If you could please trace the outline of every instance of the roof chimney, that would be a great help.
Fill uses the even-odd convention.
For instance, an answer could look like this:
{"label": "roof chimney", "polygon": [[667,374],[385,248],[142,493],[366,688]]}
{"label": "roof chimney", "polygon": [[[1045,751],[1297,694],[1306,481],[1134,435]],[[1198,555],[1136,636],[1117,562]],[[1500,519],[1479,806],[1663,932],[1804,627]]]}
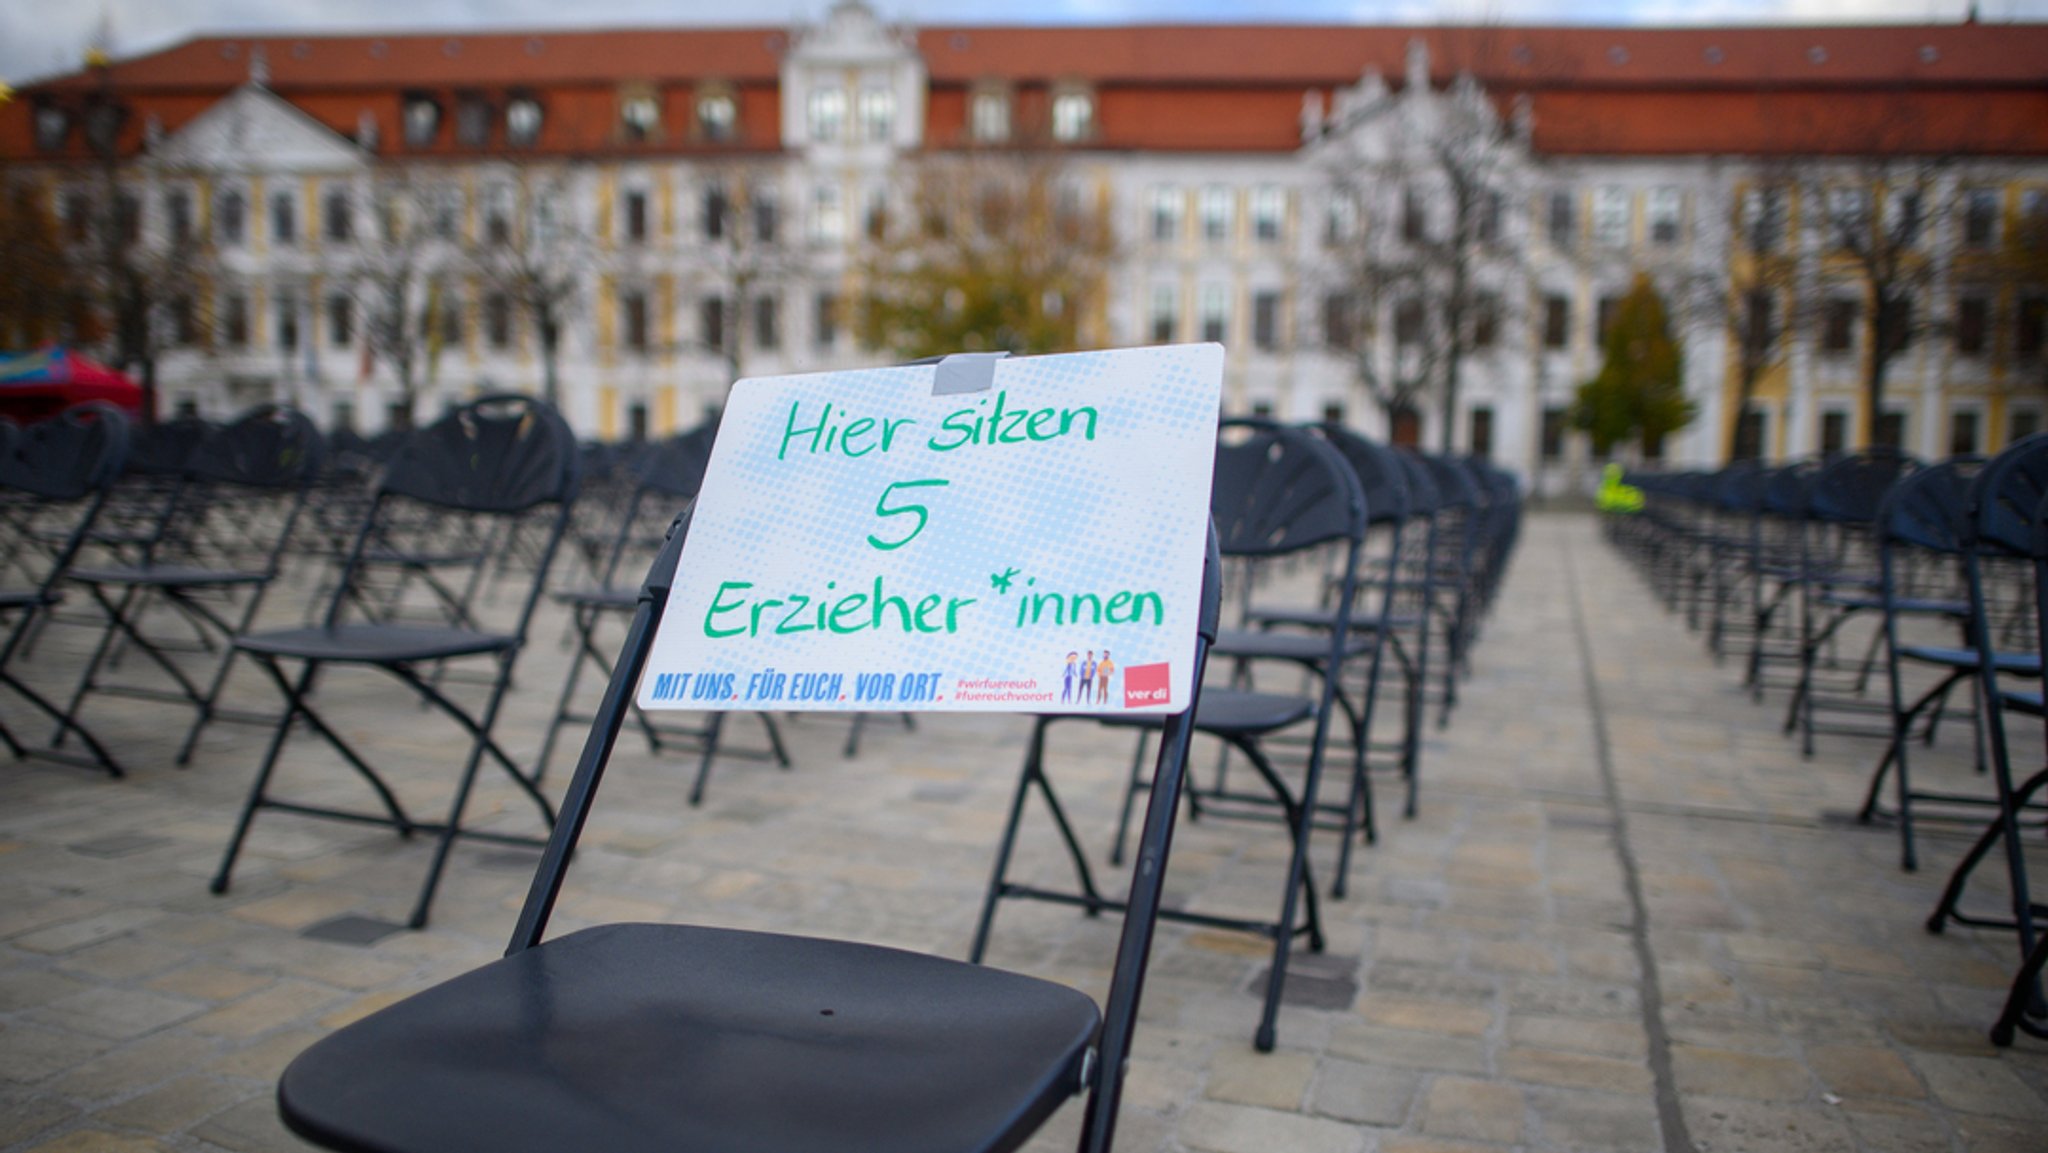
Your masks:
{"label": "roof chimney", "polygon": [[249,83],[261,87],[268,87],[271,79],[266,50],[262,45],[256,45],[251,48],[249,67]]}
{"label": "roof chimney", "polygon": [[1406,84],[1410,91],[1427,91],[1430,84],[1430,66],[1428,45],[1421,37],[1409,40],[1406,53]]}

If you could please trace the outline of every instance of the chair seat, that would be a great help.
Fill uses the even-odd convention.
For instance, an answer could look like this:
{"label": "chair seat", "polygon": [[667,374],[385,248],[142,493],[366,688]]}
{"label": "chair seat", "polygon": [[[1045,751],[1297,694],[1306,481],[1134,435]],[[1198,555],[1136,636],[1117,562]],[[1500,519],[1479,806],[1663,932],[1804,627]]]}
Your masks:
{"label": "chair seat", "polygon": [[[1334,626],[1335,618],[1334,610],[1317,608],[1313,609],[1254,609],[1247,614],[1251,620],[1268,624],[1327,629]],[[1415,628],[1420,622],[1419,618],[1411,614],[1393,614],[1388,621],[1390,628],[1398,630]],[[1353,615],[1352,628],[1360,630],[1377,630],[1378,622],[1371,614],[1361,613]]]}
{"label": "chair seat", "polygon": [[0,611],[20,609],[61,601],[61,596],[54,592],[48,593],[32,590],[0,590]]}
{"label": "chair seat", "polygon": [[637,606],[640,593],[639,587],[619,586],[588,586],[580,588],[561,590],[550,595],[558,603],[579,607],[630,610]]}
{"label": "chair seat", "polygon": [[218,586],[260,584],[270,580],[269,572],[259,570],[218,569],[179,565],[153,565],[134,567],[75,568],[66,573],[68,578],[85,584],[130,585],[161,587]]}
{"label": "chair seat", "polygon": [[[1894,599],[1893,606],[1896,612],[1937,615],[1968,616],[1969,606],[1966,601],[1948,599],[1904,597]],[[1823,603],[1833,607],[1855,610],[1878,610],[1884,607],[1882,596],[1835,592],[1829,592],[1820,598]]]}
{"label": "chair seat", "polygon": [[[1903,658],[1960,669],[1977,667],[1979,661],[1978,653],[1974,648],[1924,645],[1900,646],[1899,654]],[[1994,664],[1997,671],[2023,675],[2039,675],[2041,668],[2041,657],[2035,653],[2001,651],[1995,655]]]}
{"label": "chair seat", "polygon": [[2040,716],[2044,714],[2044,694],[2039,690],[2018,690],[2002,689],[2000,694],[2006,708],[2031,716]]}
{"label": "chair seat", "polygon": [[444,627],[365,625],[344,625],[337,628],[310,627],[251,634],[235,638],[235,647],[251,653],[320,661],[395,664],[504,651],[519,644],[515,636]]}
{"label": "chair seat", "polygon": [[[1271,694],[1204,686],[1197,706],[1195,726],[1199,731],[1228,736],[1256,736],[1294,724],[1314,714],[1314,701],[1298,696]],[[1081,714],[1109,726],[1163,728],[1165,713],[1103,713],[1099,714]]]}
{"label": "chair seat", "polygon": [[841,1153],[854,1148],[926,1153],[1010,1149],[1074,1091],[1100,1014],[1090,997],[1065,986],[978,965],[856,943],[689,926],[618,924],[577,932],[505,958],[369,1016],[310,1047],[285,1070],[277,1095],[284,1120],[298,1134],[336,1149],[431,1153],[459,1150],[636,1153]]}

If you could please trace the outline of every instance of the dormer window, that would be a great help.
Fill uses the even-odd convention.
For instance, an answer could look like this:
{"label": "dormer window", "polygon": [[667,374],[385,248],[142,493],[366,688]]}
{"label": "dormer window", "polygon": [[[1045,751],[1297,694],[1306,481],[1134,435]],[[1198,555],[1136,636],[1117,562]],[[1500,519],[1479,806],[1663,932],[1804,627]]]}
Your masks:
{"label": "dormer window", "polygon": [[112,152],[116,145],[120,130],[126,118],[126,112],[116,105],[104,103],[95,103],[87,107],[83,123],[87,143],[96,151],[103,154]]}
{"label": "dormer window", "polygon": [[970,136],[975,143],[999,143],[1007,141],[1010,135],[1010,100],[1007,91],[992,88],[975,91],[970,100],[969,124]]}
{"label": "dormer window", "polygon": [[868,88],[861,91],[858,98],[858,111],[861,139],[872,142],[887,141],[892,134],[896,107],[895,94],[892,90],[881,88]]}
{"label": "dormer window", "polygon": [[1055,92],[1052,103],[1052,129],[1054,140],[1065,143],[1081,142],[1092,138],[1095,132],[1095,108],[1093,94],[1082,90],[1068,89]]}
{"label": "dormer window", "polygon": [[505,115],[505,127],[507,143],[514,147],[524,148],[531,147],[537,142],[543,121],[542,109],[538,101],[530,95],[519,94],[513,96],[507,103]]}
{"label": "dormer window", "polygon": [[43,103],[35,107],[33,121],[36,147],[43,151],[58,151],[65,145],[70,129],[70,115],[63,109],[53,104]]}
{"label": "dormer window", "polygon": [[812,141],[825,142],[838,140],[843,132],[846,115],[846,96],[844,90],[836,87],[818,88],[810,93],[808,105],[809,137]]}
{"label": "dormer window", "polygon": [[695,110],[697,133],[703,139],[713,141],[726,141],[734,138],[737,130],[737,110],[735,97],[729,89],[719,86],[702,88],[697,95]]}
{"label": "dormer window", "polygon": [[661,106],[656,94],[651,89],[639,88],[622,93],[620,105],[620,127],[626,138],[635,141],[646,141],[655,138],[661,130]]}
{"label": "dormer window", "polygon": [[403,106],[403,133],[405,144],[412,148],[424,148],[433,145],[438,134],[441,118],[441,107],[438,101],[427,95],[415,93],[405,96]]}
{"label": "dormer window", "polygon": [[466,93],[457,97],[455,127],[457,143],[464,147],[482,147],[489,143],[494,108],[482,94]]}

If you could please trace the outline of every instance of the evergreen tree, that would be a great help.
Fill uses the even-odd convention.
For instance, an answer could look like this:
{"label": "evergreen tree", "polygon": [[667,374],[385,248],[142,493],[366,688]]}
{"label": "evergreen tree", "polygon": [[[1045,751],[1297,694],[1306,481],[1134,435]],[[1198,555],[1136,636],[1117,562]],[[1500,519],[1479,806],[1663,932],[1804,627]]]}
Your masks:
{"label": "evergreen tree", "polygon": [[1664,438],[1688,424],[1697,414],[1697,407],[1683,392],[1681,347],[1672,335],[1665,303],[1647,276],[1639,273],[1628,294],[1620,301],[1603,340],[1603,364],[1599,375],[1579,386],[1573,411],[1574,426],[1591,434],[1595,453],[1603,456],[1630,437],[1639,439],[1646,457],[1660,457]]}

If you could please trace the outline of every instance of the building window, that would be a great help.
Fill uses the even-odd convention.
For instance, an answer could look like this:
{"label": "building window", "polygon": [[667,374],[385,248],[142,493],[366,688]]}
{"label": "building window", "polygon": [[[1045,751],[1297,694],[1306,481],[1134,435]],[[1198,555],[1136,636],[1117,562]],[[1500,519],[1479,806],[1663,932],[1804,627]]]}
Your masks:
{"label": "building window", "polygon": [[1474,239],[1482,245],[1494,245],[1500,240],[1503,209],[1503,197],[1498,191],[1484,190],[1479,193],[1473,208],[1473,218],[1470,231]]}
{"label": "building window", "polygon": [[754,300],[754,340],[757,347],[764,350],[776,350],[780,345],[779,298],[771,294],[761,294]]}
{"label": "building window", "polygon": [[1599,298],[1596,308],[1596,321],[1595,334],[1596,342],[1604,347],[1619,308],[1620,296],[1606,295]]}
{"label": "building window", "polygon": [[431,146],[435,141],[439,130],[441,115],[441,107],[438,101],[426,94],[407,94],[403,99],[402,112],[402,134],[406,146],[412,148],[423,148]]}
{"label": "building window", "polygon": [[1950,413],[1950,432],[1949,455],[1954,456],[1973,455],[1979,451],[1979,444],[1981,415],[1976,409],[1958,409]]}
{"label": "building window", "polygon": [[737,133],[737,109],[735,96],[728,90],[720,88],[700,92],[695,103],[697,133],[704,139],[712,141],[726,141],[734,139]]}
{"label": "building window", "polygon": [[277,298],[276,309],[277,322],[276,329],[276,345],[281,352],[293,352],[299,347],[299,315],[297,297],[289,291],[280,291]]}
{"label": "building window", "polygon": [[1491,294],[1482,294],[1474,299],[1472,304],[1471,325],[1471,335],[1472,347],[1478,351],[1492,350],[1497,346],[1500,306],[1499,298]]}
{"label": "building window", "polygon": [[1549,195],[1546,223],[1547,234],[1552,247],[1559,250],[1569,250],[1577,246],[1576,202],[1574,194],[1567,190],[1554,190]]}
{"label": "building window", "polygon": [[1150,328],[1151,341],[1156,344],[1172,343],[1177,337],[1178,301],[1174,285],[1161,283],[1153,286],[1151,295]]}
{"label": "building window", "polygon": [[846,231],[845,212],[841,190],[837,184],[825,183],[814,187],[811,220],[811,238],[813,242],[827,244],[842,242]]}
{"label": "building window", "polygon": [[63,199],[62,210],[66,239],[73,244],[82,244],[90,238],[93,230],[93,209],[91,197],[82,191],[73,190],[66,193]]}
{"label": "building window", "polygon": [[1560,294],[1549,294],[1544,297],[1543,308],[1543,344],[1545,348],[1554,350],[1568,348],[1570,341],[1570,302],[1568,297]]}
{"label": "building window", "polygon": [[2014,351],[2018,358],[2031,360],[2041,356],[2044,343],[2044,330],[2048,330],[2048,297],[2036,295],[2021,298],[2016,309]]}
{"label": "building window", "polygon": [[168,238],[172,245],[181,247],[190,243],[194,233],[194,222],[191,193],[184,189],[174,189],[166,193],[164,205]]}
{"label": "building window", "polygon": [[888,193],[886,188],[878,185],[868,189],[865,195],[862,213],[863,232],[869,239],[879,241],[885,239],[888,232],[889,214]]}
{"label": "building window", "polygon": [[1767,418],[1765,412],[1753,406],[1738,417],[1732,457],[1735,461],[1755,460],[1762,457],[1766,431]]}
{"label": "building window", "polygon": [[1822,325],[1822,351],[1835,356],[1845,354],[1852,350],[1858,307],[1854,300],[1841,298],[1827,300],[1823,308]]}
{"label": "building window", "polygon": [[1995,189],[1977,188],[1968,190],[1964,195],[1964,211],[1963,242],[1966,247],[1981,250],[1990,248],[1996,243],[1998,219],[1998,193]]}
{"label": "building window", "polygon": [[2040,408],[2030,407],[2014,407],[2008,413],[2008,445],[2037,434],[2041,430],[2042,414]]}
{"label": "building window", "polygon": [[442,346],[450,348],[461,346],[464,340],[464,305],[460,291],[444,283],[435,283],[429,285],[429,332],[437,332]]}
{"label": "building window", "polygon": [[170,333],[169,338],[171,345],[177,347],[186,347],[196,343],[198,339],[196,305],[190,294],[179,294],[171,299],[169,306]]}
{"label": "building window", "polygon": [[296,212],[296,199],[290,192],[278,192],[271,197],[272,240],[281,245],[296,244],[297,235]]}
{"label": "building window", "polygon": [[839,300],[835,294],[828,292],[819,292],[814,299],[814,343],[819,349],[830,348],[837,342],[838,332]]}
{"label": "building window", "polygon": [[1258,350],[1266,352],[1278,351],[1280,343],[1280,293],[1272,290],[1262,290],[1255,293],[1253,299],[1253,343]]}
{"label": "building window", "polygon": [[1822,413],[1820,453],[1824,456],[1833,456],[1845,451],[1848,444],[1849,413],[1841,410],[1832,410]]}
{"label": "building window", "polygon": [[1056,93],[1052,103],[1052,124],[1054,140],[1070,143],[1088,140],[1093,136],[1095,111],[1093,96],[1086,92],[1069,90]]}
{"label": "building window", "polygon": [[640,244],[646,241],[648,233],[648,196],[643,190],[627,190],[622,197],[622,220],[624,240],[629,243]]}
{"label": "building window", "polygon": [[1630,194],[1626,188],[1609,185],[1595,188],[1593,192],[1592,215],[1592,242],[1600,247],[1617,248],[1626,246],[1629,240]]}
{"label": "building window", "polygon": [[1408,298],[1400,301],[1395,305],[1393,318],[1395,343],[1398,348],[1411,348],[1423,339],[1426,320],[1424,304],[1420,299]]}
{"label": "building window", "polygon": [[1256,188],[1252,193],[1251,206],[1254,238],[1260,242],[1269,243],[1280,240],[1285,202],[1283,189],[1268,185]]}
{"label": "building window", "polygon": [[661,105],[656,93],[647,89],[633,89],[622,94],[619,109],[621,133],[627,140],[641,142],[652,140],[658,136],[661,126]]}
{"label": "building window", "polygon": [[644,443],[648,439],[650,424],[650,416],[648,406],[645,401],[635,400],[628,405],[627,413],[628,439],[634,443]]}
{"label": "building window", "polygon": [[39,103],[34,110],[34,132],[36,147],[42,151],[58,151],[64,147],[70,130],[70,116],[65,110],[52,104]]}
{"label": "building window", "polygon": [[1397,448],[1419,448],[1422,436],[1422,421],[1420,412],[1412,405],[1404,404],[1389,413],[1389,442]]}
{"label": "building window", "polygon": [[628,351],[642,353],[647,351],[649,344],[649,314],[647,294],[641,289],[627,289],[620,292],[619,301],[621,344]]}
{"label": "building window", "polygon": [[1773,293],[1766,289],[1753,289],[1745,294],[1741,336],[1743,357],[1753,363],[1758,361],[1775,345],[1777,337],[1775,299]]}
{"label": "building window", "polygon": [[701,226],[704,239],[714,242],[722,240],[726,236],[727,220],[730,207],[726,188],[721,183],[712,183],[705,187],[702,197]]}
{"label": "building window", "polygon": [[353,342],[354,311],[352,298],[342,293],[330,294],[327,300],[327,326],[330,345],[335,348],[348,348]]}
{"label": "building window", "polygon": [[1892,410],[1879,414],[1872,440],[1872,447],[1902,450],[1906,439],[1907,415],[1904,411]]}
{"label": "building window", "polygon": [[1411,243],[1419,243],[1428,239],[1427,203],[1419,191],[1413,188],[1404,188],[1402,195],[1400,230],[1402,240]]}
{"label": "building window", "polygon": [[323,230],[326,241],[337,243],[347,243],[353,239],[353,218],[352,201],[349,191],[344,188],[332,188],[327,191],[323,204]]}
{"label": "building window", "polygon": [[1160,186],[1153,189],[1151,200],[1151,234],[1154,241],[1169,242],[1178,239],[1181,231],[1183,210],[1183,197],[1179,189],[1169,186]]}
{"label": "building window", "polygon": [[1989,300],[1981,296],[1966,296],[1958,299],[1954,336],[1955,351],[1960,356],[1980,357],[1985,352],[1989,327]]}
{"label": "building window", "polygon": [[1212,283],[1203,286],[1201,294],[1201,322],[1202,340],[1207,342],[1222,343],[1226,340],[1228,325],[1228,287],[1222,284]]}
{"label": "building window", "polygon": [[1745,198],[1746,231],[1748,247],[1752,253],[1767,253],[1776,251],[1784,237],[1787,216],[1785,191],[1774,187],[1750,190]]}
{"label": "building window", "polygon": [[726,315],[725,301],[722,297],[712,296],[701,299],[699,308],[700,330],[700,341],[706,349],[716,352],[724,352],[726,344]]}
{"label": "building window", "polygon": [[219,195],[215,205],[214,230],[220,243],[227,245],[238,245],[243,242],[246,228],[246,202],[240,191],[228,190]]}
{"label": "building window", "polygon": [[1924,201],[1921,193],[1916,189],[1906,189],[1893,194],[1888,200],[1888,225],[1892,242],[1899,246],[1909,247],[1918,243],[1924,222]]}
{"label": "building window", "polygon": [[249,311],[247,296],[240,292],[229,292],[223,296],[221,308],[221,331],[223,344],[230,348],[245,348],[249,340]]}
{"label": "building window", "polygon": [[1203,188],[1200,199],[1200,213],[1202,232],[1205,240],[1212,243],[1224,242],[1230,238],[1234,221],[1234,195],[1229,188],[1218,185],[1211,185]]}
{"label": "building window", "polygon": [[116,235],[125,246],[139,243],[142,229],[142,204],[135,193],[126,190],[117,193],[114,199]]}
{"label": "building window", "polygon": [[540,105],[536,99],[526,94],[513,97],[507,104],[505,116],[506,139],[511,146],[522,148],[531,147],[537,142],[543,122],[543,113]]}
{"label": "building window", "polygon": [[1651,188],[1647,195],[1646,210],[1649,239],[1652,244],[1661,247],[1675,246],[1679,242],[1682,226],[1683,199],[1680,188],[1669,186]]}
{"label": "building window", "polygon": [[857,109],[862,139],[871,142],[886,142],[892,135],[896,109],[896,98],[893,90],[882,88],[865,88],[858,94]]}
{"label": "building window", "polygon": [[1838,187],[1829,191],[1826,200],[1826,209],[1828,220],[1829,243],[1836,247],[1852,250],[1858,250],[1868,246],[1870,230],[1869,196],[1864,189],[1853,187]]}
{"label": "building window", "polygon": [[494,108],[482,94],[465,93],[457,95],[455,127],[456,139],[459,145],[472,148],[483,147],[489,143],[491,126],[494,119]]}
{"label": "building window", "polygon": [[483,198],[483,214],[484,238],[488,244],[500,246],[509,244],[512,239],[512,189],[506,185],[491,185],[486,188]]}
{"label": "building window", "polygon": [[775,244],[778,234],[778,204],[773,190],[769,188],[759,188],[752,191],[751,204],[755,239],[762,244]]}
{"label": "building window", "polygon": [[1327,347],[1338,350],[1349,350],[1354,342],[1353,318],[1354,310],[1353,300],[1350,294],[1340,292],[1327,294],[1323,300],[1323,322],[1324,340]]}
{"label": "building window", "polygon": [[1471,455],[1483,460],[1491,457],[1493,445],[1493,434],[1494,412],[1490,406],[1476,406],[1470,410],[1468,419],[1469,433],[1468,450]]}
{"label": "building window", "polygon": [[510,297],[505,292],[491,292],[486,295],[483,302],[483,319],[486,341],[490,348],[501,351],[509,349],[512,343],[512,311]]}
{"label": "building window", "polygon": [[1329,247],[1340,246],[1352,240],[1357,232],[1359,217],[1359,207],[1356,197],[1348,192],[1338,191],[1331,194],[1325,219],[1324,244]]}
{"label": "building window", "polygon": [[837,140],[842,135],[846,116],[846,95],[842,89],[835,87],[823,87],[810,92],[808,104],[808,123],[810,139],[816,142],[828,142]]}
{"label": "building window", "polygon": [[998,89],[981,89],[972,94],[970,105],[970,138],[977,143],[998,143],[1007,141],[1010,135],[1010,102],[1008,93]]}
{"label": "building window", "polygon": [[463,204],[463,195],[460,188],[451,184],[430,191],[431,231],[437,238],[448,241],[457,240],[460,235]]}
{"label": "building window", "polygon": [[1556,461],[1562,459],[1569,425],[1569,411],[1560,407],[1548,407],[1543,410],[1542,418],[1540,451],[1543,461]]}

